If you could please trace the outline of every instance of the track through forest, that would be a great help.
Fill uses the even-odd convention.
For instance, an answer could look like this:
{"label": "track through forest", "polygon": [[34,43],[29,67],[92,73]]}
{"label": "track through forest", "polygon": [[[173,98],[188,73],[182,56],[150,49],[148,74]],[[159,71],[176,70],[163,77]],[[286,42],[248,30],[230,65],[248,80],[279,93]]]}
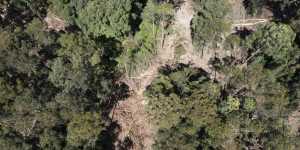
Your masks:
{"label": "track through forest", "polygon": [[125,79],[124,81],[129,87],[133,91],[131,95],[125,101],[120,101],[114,110],[112,116],[114,121],[116,121],[120,126],[121,130],[118,138],[120,143],[126,139],[126,138],[130,138],[133,143],[132,149],[137,150],[146,150],[151,149],[151,145],[153,144],[154,140],[155,127],[151,124],[146,112],[145,107],[146,102],[143,94],[146,89],[157,76],[159,68],[166,65],[170,65],[174,62],[175,50],[176,45],[181,44],[185,49],[186,53],[180,58],[179,62],[186,63],[190,63],[199,64],[196,66],[208,69],[208,65],[209,56],[202,61],[198,62],[196,57],[194,56],[190,25],[194,14],[192,0],[186,0],[178,9],[175,14],[174,22],[170,28],[174,31],[170,34],[165,36],[163,40],[161,40],[160,45],[161,45],[158,49],[158,54],[153,60],[149,68],[144,71],[135,77]]}
{"label": "track through forest", "polygon": [[3,149],[47,149],[142,150],[168,150],[172,149],[191,150],[202,148],[216,148],[228,150],[242,148],[251,150],[262,149],[283,149],[296,150],[300,145],[300,34],[297,29],[300,25],[300,3],[296,0],[286,3],[282,0],[257,0],[253,1],[237,0],[86,0],[0,0],[0,7],[0,111],[0,144]]}

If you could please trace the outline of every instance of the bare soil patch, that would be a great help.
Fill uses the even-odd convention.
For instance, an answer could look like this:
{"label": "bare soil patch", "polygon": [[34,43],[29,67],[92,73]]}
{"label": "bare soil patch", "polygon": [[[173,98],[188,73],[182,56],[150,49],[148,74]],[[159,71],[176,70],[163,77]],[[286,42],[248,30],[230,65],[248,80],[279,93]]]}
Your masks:
{"label": "bare soil patch", "polygon": [[60,18],[54,14],[50,12],[49,11],[47,15],[44,19],[45,22],[47,26],[47,30],[53,30],[58,32],[59,31],[64,31],[67,25],[66,21]]}
{"label": "bare soil patch", "polygon": [[294,111],[288,118],[288,124],[290,125],[291,129],[291,133],[295,135],[300,135],[300,108],[297,109],[299,110]]}

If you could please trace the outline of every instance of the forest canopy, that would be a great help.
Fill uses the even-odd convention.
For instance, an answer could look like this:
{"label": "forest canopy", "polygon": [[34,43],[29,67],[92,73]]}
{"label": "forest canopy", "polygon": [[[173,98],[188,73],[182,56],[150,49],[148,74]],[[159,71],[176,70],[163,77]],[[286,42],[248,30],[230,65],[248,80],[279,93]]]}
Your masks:
{"label": "forest canopy", "polygon": [[[1,0],[0,5],[0,147],[5,150],[139,150],[147,149],[165,150],[298,150],[300,146],[300,37],[300,1],[294,0]],[[233,10],[246,11],[236,15],[242,18],[231,17]]]}

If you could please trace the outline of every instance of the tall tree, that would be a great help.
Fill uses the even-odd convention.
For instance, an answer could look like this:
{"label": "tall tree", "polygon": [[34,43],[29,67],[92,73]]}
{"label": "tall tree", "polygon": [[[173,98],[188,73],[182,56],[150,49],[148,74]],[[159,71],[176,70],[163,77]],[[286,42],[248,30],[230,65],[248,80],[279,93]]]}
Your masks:
{"label": "tall tree", "polygon": [[271,23],[253,34],[247,39],[248,47],[252,49],[254,49],[255,53],[260,53],[264,54],[269,57],[273,58],[275,63],[286,63],[286,64],[294,58],[295,50],[295,48],[293,48],[293,45],[296,35],[290,26],[283,24],[281,24]]}
{"label": "tall tree", "polygon": [[223,39],[224,33],[230,29],[230,25],[229,22],[227,22],[225,18],[228,13],[230,9],[230,7],[227,1],[225,0],[194,0],[195,4],[194,8],[195,12],[195,14],[193,18],[191,26],[192,32],[192,37],[194,45],[200,50],[204,48],[211,47],[216,47]]}
{"label": "tall tree", "polygon": [[78,17],[77,22],[81,29],[88,34],[92,35],[96,37],[103,36],[103,35],[107,37],[115,37],[119,38],[128,34],[131,29],[130,28],[129,22],[132,1],[130,0],[108,0],[110,1],[104,0],[96,1],[89,1],[83,8],[78,11]]}

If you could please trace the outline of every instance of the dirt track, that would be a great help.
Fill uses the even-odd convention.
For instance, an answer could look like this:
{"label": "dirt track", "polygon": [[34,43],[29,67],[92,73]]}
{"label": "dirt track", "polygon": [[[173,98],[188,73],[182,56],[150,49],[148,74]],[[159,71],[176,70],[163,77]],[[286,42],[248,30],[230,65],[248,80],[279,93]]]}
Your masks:
{"label": "dirt track", "polygon": [[119,135],[119,140],[121,141],[128,137],[134,141],[132,150],[150,150],[154,140],[155,127],[151,123],[149,119],[145,110],[145,106],[147,103],[143,96],[143,93],[146,89],[157,76],[159,68],[166,65],[172,65],[173,62],[174,64],[175,48],[178,45],[182,45],[186,52],[179,60],[180,63],[192,64],[192,66],[202,68],[207,71],[210,72],[208,64],[209,59],[213,56],[214,52],[206,52],[204,56],[202,57],[194,52],[194,49],[192,41],[190,25],[194,14],[193,7],[193,0],[186,0],[175,13],[175,19],[173,25],[170,27],[175,31],[170,34],[165,36],[161,45],[158,50],[158,54],[153,60],[149,68],[134,77],[128,78],[124,80],[133,92],[131,96],[124,101],[120,101],[114,111],[113,119],[121,126],[121,132]]}

